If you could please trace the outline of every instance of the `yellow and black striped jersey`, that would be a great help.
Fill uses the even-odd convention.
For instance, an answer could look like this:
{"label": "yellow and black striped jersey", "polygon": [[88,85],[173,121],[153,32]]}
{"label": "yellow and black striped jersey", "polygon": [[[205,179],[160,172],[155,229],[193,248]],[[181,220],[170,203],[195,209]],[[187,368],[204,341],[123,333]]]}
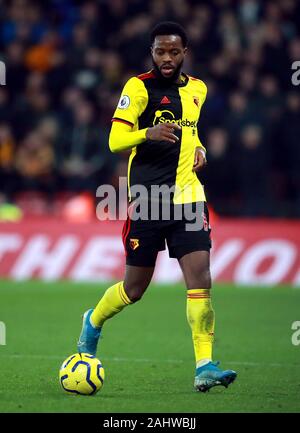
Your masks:
{"label": "yellow and black striped jersey", "polygon": [[112,121],[122,122],[131,126],[133,131],[148,128],[163,122],[172,122],[180,125],[182,129],[175,132],[179,139],[175,144],[163,141],[154,141],[146,139],[132,149],[128,165],[128,182],[130,199],[130,190],[134,184],[144,185],[149,191],[152,185],[176,186],[176,193],[172,199],[174,204],[187,203],[198,201],[205,201],[205,196],[203,188],[193,168],[196,147],[203,147],[199,139],[197,127],[201,109],[207,95],[207,88],[203,81],[181,73],[181,83],[167,83],[157,78],[154,71],[149,72],[129,79],[125,85],[120,98],[118,106],[114,113]]}

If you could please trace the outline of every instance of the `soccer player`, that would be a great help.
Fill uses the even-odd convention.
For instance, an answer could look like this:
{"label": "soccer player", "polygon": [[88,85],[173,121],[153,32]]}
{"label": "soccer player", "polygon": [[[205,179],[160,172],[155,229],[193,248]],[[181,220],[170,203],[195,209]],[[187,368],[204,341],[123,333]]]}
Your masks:
{"label": "soccer player", "polygon": [[[131,149],[128,166],[128,192],[129,196],[128,217],[123,229],[123,240],[126,257],[126,268],[124,280],[107,289],[97,306],[84,313],[82,330],[78,343],[79,354],[85,352],[95,355],[98,342],[104,323],[130,305],[140,300],[149,285],[153,275],[158,251],[163,250],[167,241],[170,257],[176,257],[181,267],[187,291],[187,319],[191,329],[196,362],[196,370],[194,384],[196,390],[204,392],[217,385],[227,386],[235,380],[237,373],[231,370],[221,370],[216,362],[212,362],[212,351],[215,316],[211,301],[210,250],[211,246],[209,216],[204,191],[196,173],[206,162],[206,152],[198,137],[197,126],[201,108],[206,98],[207,88],[202,80],[191,77],[181,71],[187,51],[187,37],[183,28],[175,22],[164,22],[157,25],[151,33],[151,51],[153,62],[153,69],[149,72],[129,79],[124,88],[117,108],[113,116],[109,142],[110,149],[115,152]],[[150,195],[146,199],[151,206],[155,201],[161,205],[164,201],[161,196],[153,194],[153,186],[165,186],[174,188],[169,200],[171,210],[169,219],[162,218],[162,210],[159,206],[159,218],[136,219],[132,217],[136,202],[133,192],[135,186],[143,186]],[[185,211],[181,219],[175,218],[175,209],[177,208],[195,210],[194,217],[201,209],[202,225],[196,230],[189,230],[187,223],[196,221],[187,217]]]}

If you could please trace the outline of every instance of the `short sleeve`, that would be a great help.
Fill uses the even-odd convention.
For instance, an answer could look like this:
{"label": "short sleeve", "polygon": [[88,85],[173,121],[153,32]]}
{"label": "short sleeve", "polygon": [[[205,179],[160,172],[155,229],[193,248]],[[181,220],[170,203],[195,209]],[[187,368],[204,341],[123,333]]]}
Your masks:
{"label": "short sleeve", "polygon": [[148,93],[142,80],[136,77],[133,77],[127,81],[124,87],[116,109],[113,116],[112,121],[118,121],[126,123],[132,126],[136,125],[139,117],[144,111],[147,105],[148,101]]}

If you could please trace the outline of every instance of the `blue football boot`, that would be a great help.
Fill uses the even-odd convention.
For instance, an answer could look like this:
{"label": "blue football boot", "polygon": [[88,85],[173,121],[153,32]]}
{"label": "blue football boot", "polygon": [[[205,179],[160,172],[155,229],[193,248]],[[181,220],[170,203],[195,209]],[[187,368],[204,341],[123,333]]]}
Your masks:
{"label": "blue football boot", "polygon": [[96,357],[97,345],[101,332],[101,328],[97,328],[93,327],[90,321],[90,317],[94,309],[90,309],[85,312],[83,316],[83,321],[82,330],[77,344],[77,348],[79,353],[88,353]]}
{"label": "blue football boot", "polygon": [[194,382],[194,387],[196,391],[205,392],[214,386],[221,385],[227,388],[237,377],[237,373],[232,370],[227,370],[223,371],[217,367],[220,362],[214,362],[216,363],[210,361],[206,364],[196,369],[195,381]]}

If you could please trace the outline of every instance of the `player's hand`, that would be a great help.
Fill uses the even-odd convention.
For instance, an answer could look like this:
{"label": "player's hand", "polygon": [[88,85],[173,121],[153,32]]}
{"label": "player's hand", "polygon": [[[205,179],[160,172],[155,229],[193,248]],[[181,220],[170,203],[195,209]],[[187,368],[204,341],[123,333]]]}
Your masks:
{"label": "player's hand", "polygon": [[146,132],[146,138],[150,140],[161,141],[165,141],[173,143],[175,143],[179,141],[179,137],[174,133],[179,130],[180,132],[181,128],[178,124],[174,123],[163,123],[156,125],[153,127],[148,128]]}
{"label": "player's hand", "polygon": [[196,147],[195,152],[195,158],[194,160],[193,171],[198,171],[202,168],[207,164],[206,156],[205,155],[205,151],[200,147]]}

